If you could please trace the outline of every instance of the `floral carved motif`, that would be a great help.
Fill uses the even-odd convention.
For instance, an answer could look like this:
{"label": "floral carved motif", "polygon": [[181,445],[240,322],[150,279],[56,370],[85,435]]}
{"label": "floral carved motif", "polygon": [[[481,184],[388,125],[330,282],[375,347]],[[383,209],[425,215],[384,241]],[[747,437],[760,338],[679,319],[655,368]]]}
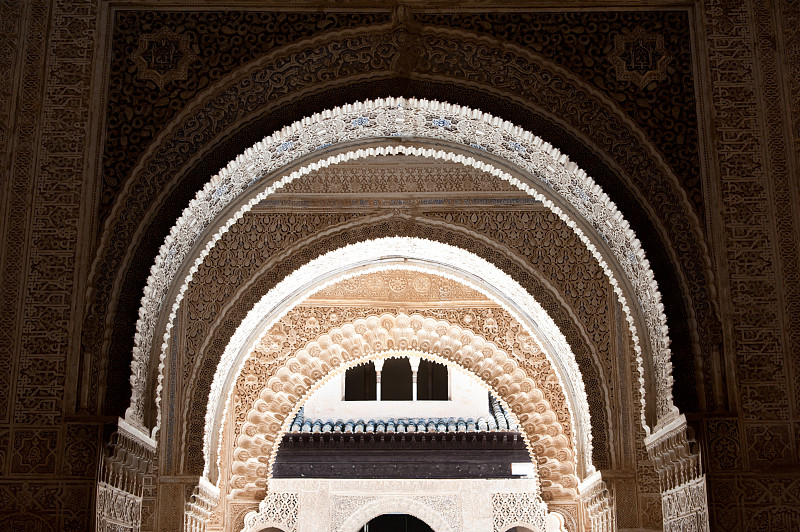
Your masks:
{"label": "floral carved motif", "polygon": [[610,58],[616,69],[617,79],[621,81],[632,81],[642,89],[652,81],[661,81],[667,77],[666,68],[673,58],[666,53],[663,35],[646,33],[642,28],[638,28],[628,34],[616,34],[615,39],[615,46]]}
{"label": "floral carved motif", "polygon": [[176,80],[183,80],[187,79],[188,66],[198,57],[191,48],[189,35],[183,34],[177,34],[165,26],[155,33],[141,35],[139,39],[139,47],[130,57],[138,67],[138,76],[145,80],[153,80],[162,90],[167,83]]}
{"label": "floral carved motif", "polygon": [[309,299],[310,304],[330,300],[346,301],[351,300],[360,301],[424,303],[449,301],[480,302],[492,306],[492,302],[479,292],[448,278],[417,272],[398,270],[399,271],[376,272],[351,278],[316,292]]}
{"label": "floral carved motif", "polygon": [[258,511],[249,512],[245,517],[243,530],[248,532],[261,530],[266,527],[278,525],[287,532],[295,532],[298,518],[298,498],[297,494],[291,493],[269,493],[259,504]]}
{"label": "floral carved motif", "polygon": [[494,532],[505,532],[510,528],[516,525],[524,525],[533,526],[535,530],[540,530],[549,532],[558,530],[547,526],[547,507],[540,498],[529,493],[497,493],[492,495],[492,508],[493,528]]}

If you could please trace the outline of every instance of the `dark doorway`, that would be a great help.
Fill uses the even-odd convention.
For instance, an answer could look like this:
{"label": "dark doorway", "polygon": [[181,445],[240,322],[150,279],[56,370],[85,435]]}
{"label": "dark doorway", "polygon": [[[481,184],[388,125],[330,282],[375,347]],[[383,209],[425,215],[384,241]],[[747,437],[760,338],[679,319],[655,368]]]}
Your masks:
{"label": "dark doorway", "polygon": [[433,529],[424,522],[413,516],[405,514],[384,514],[373,519],[361,528],[359,532],[434,532]]}

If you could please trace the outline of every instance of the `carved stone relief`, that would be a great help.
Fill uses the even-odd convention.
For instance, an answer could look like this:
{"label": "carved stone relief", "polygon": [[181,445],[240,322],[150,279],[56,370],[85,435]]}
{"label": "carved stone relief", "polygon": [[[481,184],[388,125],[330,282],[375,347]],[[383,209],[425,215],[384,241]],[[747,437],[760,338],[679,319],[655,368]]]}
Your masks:
{"label": "carved stone relief", "polygon": [[[3,81],[0,85],[0,163],[0,205],[5,215],[0,218],[0,235],[4,235],[1,240],[5,250],[1,258],[3,266],[2,289],[0,293],[0,328],[5,331],[13,331],[15,326],[15,314],[11,309],[18,297],[19,277],[21,270],[23,239],[9,237],[23,230],[26,201],[24,194],[27,184],[24,179],[12,179],[12,173],[5,160],[12,134],[12,107],[16,96],[13,83]],[[0,80],[13,80],[22,69],[17,57],[25,22],[22,3],[16,3],[5,7],[0,24]],[[0,422],[7,423],[10,416],[11,396],[14,384],[13,365],[14,340],[12,335],[0,337]],[[31,100],[35,95],[35,91],[27,91],[20,101],[18,116],[26,118],[26,122],[19,130],[20,139],[28,139],[31,131]],[[37,67],[42,58],[41,43],[36,41],[44,36],[41,26],[30,35],[33,41],[27,72],[31,76],[31,66]],[[46,12],[45,5],[31,3],[31,7],[40,12]],[[34,23],[44,25],[46,16]],[[37,84],[41,82],[28,77],[28,81]]]}
{"label": "carved stone relief", "polygon": [[[388,22],[389,13],[371,12],[361,13],[237,10],[141,10],[127,9],[114,12],[108,95],[108,117],[107,132],[103,153],[103,188],[99,209],[101,221],[106,217],[125,180],[140,157],[163,129],[183,108],[199,97],[213,84],[239,67],[289,44],[318,34],[355,26],[369,26]],[[159,84],[156,77],[143,77],[140,69],[149,67],[143,54],[160,33],[161,38],[184,46],[185,53],[199,56],[185,72]],[[121,120],[122,116],[132,116],[132,121]],[[140,127],[131,127],[134,120]]]}
{"label": "carved stone relief", "polygon": [[[610,97],[646,134],[663,155],[687,191],[694,207],[699,213],[703,212],[703,186],[697,173],[697,119],[695,115],[695,99],[692,89],[694,82],[690,39],[691,23],[689,14],[680,11],[604,10],[568,14],[552,12],[502,12],[482,13],[466,11],[455,13],[416,13],[413,18],[425,24],[451,27],[499,38],[518,45],[556,63],[569,66],[569,71]],[[628,81],[619,79],[612,60],[617,39],[640,34],[662,39],[665,54],[673,57],[670,72],[662,72],[658,82],[644,90]],[[511,79],[498,79],[499,84],[512,84]],[[592,125],[587,130],[597,131]]]}
{"label": "carved stone relief", "polygon": [[[720,161],[723,201],[723,219],[728,246],[727,257],[731,280],[735,350],[740,371],[739,377],[744,418],[762,418],[783,419],[787,418],[789,405],[786,368],[779,362],[782,358],[782,337],[774,273],[776,269],[767,176],[769,172],[762,148],[754,139],[763,138],[759,125],[757,87],[753,72],[749,65],[753,64],[752,33],[749,10],[746,4],[731,6],[711,0],[706,5],[711,43],[715,43],[725,35],[725,42],[712,47],[712,68],[735,64],[747,74],[741,76],[732,74],[718,78],[712,85],[717,130],[736,129],[741,132],[736,138],[718,137],[717,151]],[[737,39],[727,38],[730,23],[737,27]],[[728,11],[723,18],[719,13],[720,8]]]}
{"label": "carved stone relief", "polygon": [[[789,395],[790,412],[796,416],[800,413],[800,394],[790,392],[800,386],[800,273],[800,242],[797,237],[800,219],[800,208],[795,200],[800,192],[800,183],[797,178],[800,161],[798,154],[800,131],[794,129],[793,134],[787,134],[787,125],[791,126],[791,112],[797,117],[800,104],[795,100],[785,101],[785,81],[789,76],[782,66],[786,60],[776,48],[776,23],[781,17],[780,10],[770,2],[760,0],[749,5],[754,41],[754,52],[759,64],[756,88],[760,93],[756,101],[758,107],[760,135],[766,148],[766,156],[754,177],[766,185],[768,197],[769,225],[774,232],[764,249],[770,254],[764,270],[771,271],[769,263],[774,264],[775,280],[775,307],[783,336],[779,343],[789,356],[784,359]],[[790,431],[789,425],[785,424],[783,430]],[[798,9],[795,5],[794,13],[797,18]]]}
{"label": "carved stone relief", "polygon": [[386,513],[403,513],[417,517],[438,532],[505,532],[510,526],[525,525],[542,532],[564,532],[561,514],[554,515],[538,495],[538,484],[535,478],[506,480],[445,480],[435,481],[415,479],[403,480],[373,480],[281,479],[276,481],[272,492],[259,503],[258,511],[252,511],[245,518],[244,532],[256,532],[264,526],[276,526],[289,532],[356,532],[373,518]]}
{"label": "carved stone relief", "polygon": [[[223,263],[227,262],[226,256],[230,255],[232,257],[236,256],[241,248],[237,245],[233,246],[233,242],[242,238],[250,238],[245,235],[252,235],[251,229],[257,227],[248,221],[242,226],[248,228],[247,232],[242,230],[231,232],[233,240],[231,240],[231,247],[228,248],[226,244],[219,248],[223,250],[228,249],[224,253],[217,258],[217,259]],[[593,365],[590,361],[587,365],[583,363],[581,370],[584,375],[592,378],[590,388],[598,392],[590,394],[593,400],[599,401],[608,393],[603,383],[605,382],[605,378],[600,379],[598,380],[591,376],[594,374],[595,370],[592,369]],[[190,429],[187,433],[192,434],[192,433],[196,434],[202,432],[203,423],[202,418],[203,411],[196,411],[196,409],[187,408],[187,410],[197,421],[190,421],[190,427],[194,426],[198,429]],[[205,273],[201,270],[196,275],[196,280],[201,280],[208,276],[209,282],[202,281],[203,286],[213,286],[217,283],[211,281],[216,275],[220,275],[215,268],[211,268]],[[224,345],[228,342],[225,338],[229,338],[232,331],[229,329],[225,336],[219,339],[210,339],[205,342],[207,346],[217,346]],[[569,338],[574,338],[574,342],[570,340],[572,346],[579,346],[582,341],[578,336],[574,337],[570,336],[569,327],[566,323],[562,323],[561,326]],[[198,396],[192,393],[188,393],[185,400],[187,406],[196,403],[203,395]],[[461,239],[456,233],[451,233],[444,237],[443,240],[454,243],[459,244]],[[601,428],[598,433],[595,433],[595,441],[600,443],[602,449],[604,449],[605,433]],[[602,420],[604,417],[605,406],[598,409],[592,409],[592,415],[594,416],[597,411],[597,418],[602,427]],[[235,318],[229,314],[225,319],[229,322],[237,323],[243,319],[243,315]],[[570,267],[567,263],[563,262],[560,265],[560,270],[562,273],[570,271]],[[528,213],[529,222],[531,221],[530,217],[541,220],[542,213]],[[257,288],[252,288],[253,296],[247,296],[252,297],[260,298],[264,292],[259,293]],[[538,299],[544,298],[546,301],[546,296],[539,290],[537,289],[533,291]],[[593,297],[599,297],[600,291],[600,285],[597,289],[592,291]],[[601,461],[602,464],[604,455],[602,452],[598,455],[596,452],[596,459]],[[262,222],[258,222],[259,226],[267,227],[273,224]],[[351,309],[347,317],[358,317],[358,314],[354,314]],[[289,263],[280,262],[282,265],[288,268],[293,266]],[[197,456],[197,453],[193,452],[189,452],[186,456]],[[317,250],[321,244],[318,240],[314,245]],[[241,305],[236,308],[248,308],[248,305]],[[581,265],[578,271],[583,271],[584,265]],[[265,239],[259,238],[255,239],[260,242]],[[553,265],[554,269],[559,269],[555,263]],[[503,341],[502,337],[495,340],[496,341]],[[529,277],[528,282],[533,282],[533,279]],[[254,220],[259,219],[260,214],[254,218]],[[208,348],[204,348],[207,354],[209,354]],[[207,397],[208,391],[202,393]],[[235,279],[239,274],[231,276]],[[342,245],[344,243],[340,242],[337,247]],[[197,299],[198,303],[204,299]],[[196,320],[200,318],[199,315],[195,317]],[[284,222],[280,222],[275,225],[280,225]],[[292,341],[298,340],[296,336]],[[591,388],[591,386],[596,386],[599,388]],[[544,238],[540,233],[539,238]],[[496,317],[499,323],[500,317]],[[211,368],[217,368],[214,364]],[[506,217],[511,215],[506,213]],[[206,314],[204,319],[208,319]],[[302,217],[296,220],[302,220]],[[327,249],[325,246],[321,249]],[[250,265],[253,266],[252,260]],[[503,316],[502,312],[499,316]],[[188,445],[192,445],[190,441]],[[197,389],[202,391],[202,388]],[[533,227],[537,227],[535,224]],[[209,299],[213,300],[213,297]],[[209,294],[204,295],[209,296]],[[194,305],[194,303],[189,304]]]}
{"label": "carved stone relief", "polygon": [[107,532],[126,530],[138,532],[142,529],[142,501],[145,485],[145,478],[153,473],[153,463],[156,452],[156,442],[132,427],[122,424],[112,436],[102,455],[97,489],[96,512],[97,530]]}
{"label": "carved stone relief", "polygon": [[[74,411],[70,400],[75,386],[67,374],[75,363],[71,355],[79,327],[73,327],[76,295],[81,289],[80,260],[85,255],[79,233],[81,212],[90,210],[82,204],[89,147],[89,125],[97,9],[97,2],[80,0],[12,2],[0,2],[0,213],[0,407],[0,454],[2,485],[0,497],[0,530],[83,530],[89,527],[93,510],[98,433],[94,419],[69,424],[65,418]],[[66,455],[76,458],[74,463],[65,463]]]}
{"label": "carved stone relief", "polygon": [[[539,460],[540,476],[551,498],[561,498],[570,494],[577,485],[574,443],[545,397],[554,395],[540,388],[541,379],[526,377],[521,367],[522,359],[541,357],[541,349],[534,345],[512,357],[474,333],[448,322],[417,316],[382,314],[369,316],[333,329],[310,342],[298,351],[290,351],[291,357],[281,361],[275,360],[274,341],[282,342],[286,335],[282,328],[261,341],[261,352],[251,356],[276,366],[278,371],[268,377],[266,385],[257,387],[258,395],[249,409],[242,408],[243,400],[234,400],[237,410],[234,419],[245,419],[238,434],[233,455],[231,486],[234,495],[262,497],[274,457],[275,442],[280,440],[290,411],[297,410],[297,402],[340,366],[367,356],[375,357],[385,350],[412,350],[424,355],[431,354],[453,362],[473,373],[499,393],[506,400],[527,434],[530,447],[535,459]],[[549,387],[559,389],[555,375],[551,375]],[[483,332],[490,332],[488,320],[484,320]],[[257,376],[242,375],[244,382]],[[564,408],[563,394],[559,407]],[[327,331],[329,326],[324,323],[322,330]],[[303,326],[298,323],[288,329]]]}
{"label": "carved stone relief", "polygon": [[621,81],[633,81],[641,88],[645,88],[651,81],[663,81],[667,76],[666,67],[674,58],[665,51],[663,35],[647,33],[640,27],[627,34],[615,34],[615,46],[610,58],[615,67],[617,79]]}
{"label": "carved stone relief", "polygon": [[137,66],[137,77],[141,80],[153,80],[162,91],[165,84],[178,80],[186,80],[188,76],[187,72],[190,64],[198,57],[193,50],[188,34],[177,34],[164,25],[158,32],[139,35],[139,47],[130,57]]}
{"label": "carved stone relief", "polygon": [[[654,203],[660,206],[673,205],[671,206],[679,205],[681,201],[660,201]],[[692,264],[702,264],[702,260],[698,261],[694,261],[686,262],[687,265]],[[696,249],[696,246],[690,245],[683,248],[684,249]],[[686,232],[682,232],[678,236],[690,234],[692,232],[688,231]],[[698,316],[703,316],[707,313],[702,311],[697,313]],[[648,179],[647,182],[653,183],[658,180],[653,179]],[[619,160],[632,160],[631,158],[623,157]],[[167,175],[171,172],[160,172],[161,175]],[[698,284],[694,282],[693,286],[702,286],[703,283]],[[675,216],[668,216],[672,220],[676,220]],[[637,171],[637,175],[641,175],[642,171]],[[712,330],[714,327],[710,327],[706,330]],[[629,142],[624,145],[631,146]],[[689,227],[692,225],[690,224],[685,227]],[[702,352],[711,352],[710,350],[706,351]],[[106,271],[104,267],[102,271]],[[98,293],[102,293],[101,289]],[[147,191],[142,190],[143,193]],[[704,331],[707,328],[703,328]]]}
{"label": "carved stone relief", "polygon": [[[730,287],[730,316],[737,372],[735,386],[740,417],[707,421],[711,460],[708,480],[713,530],[745,530],[758,527],[797,528],[800,524],[796,511],[800,502],[777,472],[781,464],[797,461],[797,449],[789,445],[792,429],[790,421],[798,416],[798,347],[800,340],[797,234],[796,180],[789,176],[797,174],[797,132],[787,136],[787,116],[797,120],[797,98],[785,99],[784,86],[797,88],[797,62],[787,62],[787,57],[796,57],[797,27],[786,22],[797,18],[798,7],[790,2],[727,2],[709,1],[704,4],[707,23],[710,67],[719,74],[710,77],[714,127],[721,135],[715,136],[725,241],[716,252],[726,262]],[[741,470],[775,468],[776,473],[741,474]],[[774,490],[787,496],[762,498],[759,490]],[[783,27],[782,37],[775,29]]]}

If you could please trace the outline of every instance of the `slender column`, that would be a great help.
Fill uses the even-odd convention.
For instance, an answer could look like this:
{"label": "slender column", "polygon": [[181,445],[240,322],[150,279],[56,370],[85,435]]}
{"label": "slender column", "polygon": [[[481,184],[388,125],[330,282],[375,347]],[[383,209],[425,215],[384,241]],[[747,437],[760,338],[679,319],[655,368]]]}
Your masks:
{"label": "slender column", "polygon": [[379,401],[381,400],[381,374],[384,362],[384,359],[376,360],[375,359],[374,364],[376,372],[376,400]]}
{"label": "slender column", "polygon": [[408,358],[411,364],[412,374],[412,401],[417,401],[417,384],[418,370],[421,359],[422,358],[413,356]]}
{"label": "slender column", "polygon": [[448,369],[446,365],[447,377],[447,399],[451,401],[452,399],[453,401],[452,388],[452,373],[449,368]]}

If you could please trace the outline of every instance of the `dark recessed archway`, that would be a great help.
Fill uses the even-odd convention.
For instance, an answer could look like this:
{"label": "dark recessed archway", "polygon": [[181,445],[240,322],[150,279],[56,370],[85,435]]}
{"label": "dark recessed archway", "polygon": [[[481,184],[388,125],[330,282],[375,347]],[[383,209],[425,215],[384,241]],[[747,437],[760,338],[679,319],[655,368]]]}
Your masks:
{"label": "dark recessed archway", "polygon": [[406,514],[385,514],[376,517],[371,520],[360,529],[359,532],[435,532],[432,528],[423,521],[413,516]]}

